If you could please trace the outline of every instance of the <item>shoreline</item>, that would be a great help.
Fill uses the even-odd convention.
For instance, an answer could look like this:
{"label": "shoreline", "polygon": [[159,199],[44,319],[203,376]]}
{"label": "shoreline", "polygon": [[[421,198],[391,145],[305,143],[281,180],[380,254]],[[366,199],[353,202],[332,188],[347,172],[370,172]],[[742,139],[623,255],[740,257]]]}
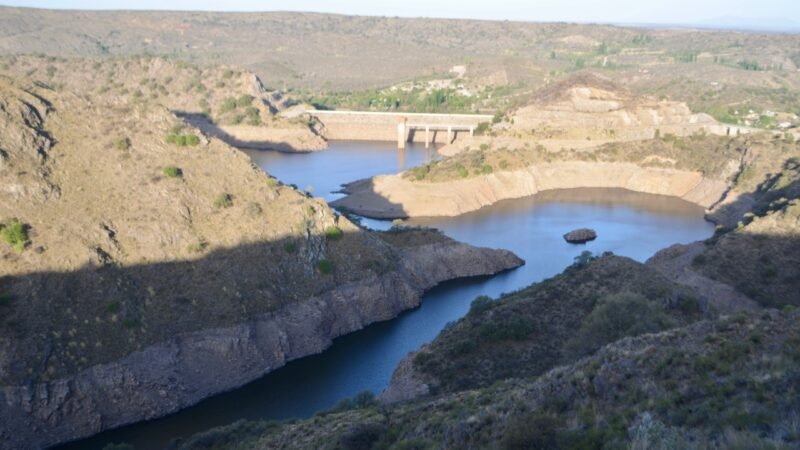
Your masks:
{"label": "shoreline", "polygon": [[335,338],[361,329],[370,324],[395,318],[402,312],[419,306],[423,294],[442,282],[455,279],[492,275],[518,267],[525,262],[509,251],[480,248],[450,240],[401,250],[400,268],[384,275],[338,287],[318,296],[230,327],[208,329],[177,336],[169,340],[132,353],[119,360],[97,365],[58,380],[28,385],[7,386],[0,389],[0,401],[7,406],[0,411],[0,420],[7,425],[6,431],[0,431],[0,449],[47,447],[79,441],[102,432],[172,414],[217,394],[236,389],[281,367],[290,361],[322,352],[330,346]]}
{"label": "shoreline", "polygon": [[417,182],[404,179],[401,174],[393,175],[382,175],[349,183],[341,190],[348,195],[329,204],[333,207],[372,219],[405,219],[411,217],[454,217],[492,205],[502,200],[521,198],[552,190],[583,188],[619,188],[646,194],[664,195],[682,199],[707,209],[723,203],[730,190],[727,182],[704,177],[701,173],[639,166],[631,163],[590,163],[578,161],[540,164],[513,171],[499,172],[472,178],[442,182]]}

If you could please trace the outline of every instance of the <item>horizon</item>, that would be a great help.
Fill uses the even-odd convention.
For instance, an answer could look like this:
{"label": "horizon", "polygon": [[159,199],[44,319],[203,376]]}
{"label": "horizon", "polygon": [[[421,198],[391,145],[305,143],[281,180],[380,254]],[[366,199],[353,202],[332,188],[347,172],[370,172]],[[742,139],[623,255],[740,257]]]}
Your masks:
{"label": "horizon", "polygon": [[567,23],[654,27],[681,27],[728,30],[780,32],[800,32],[800,22],[786,17],[800,17],[800,5],[786,0],[769,0],[756,5],[749,4],[732,7],[721,0],[706,1],[699,5],[691,0],[680,0],[669,5],[643,5],[627,0],[616,0],[611,4],[597,5],[588,0],[571,0],[564,2],[549,0],[541,1],[535,6],[516,0],[499,0],[490,9],[476,2],[458,2],[451,0],[434,4],[420,0],[410,0],[400,7],[382,2],[369,2],[362,0],[347,0],[333,4],[317,0],[299,0],[289,6],[275,2],[257,2],[250,0],[234,0],[227,3],[225,8],[220,8],[217,2],[203,0],[190,3],[178,0],[142,1],[133,6],[118,0],[101,2],[94,0],[80,1],[57,0],[53,1],[23,0],[0,3],[0,6],[65,11],[207,12],[226,13],[274,13],[281,12],[314,13],[369,17],[391,17],[417,19],[452,19],[523,22],[528,23]]}

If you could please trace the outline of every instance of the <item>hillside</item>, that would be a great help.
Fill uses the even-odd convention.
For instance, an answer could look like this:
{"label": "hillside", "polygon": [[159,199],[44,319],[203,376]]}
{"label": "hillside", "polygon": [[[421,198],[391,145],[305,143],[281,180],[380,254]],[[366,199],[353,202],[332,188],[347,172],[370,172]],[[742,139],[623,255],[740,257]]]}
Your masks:
{"label": "hillside", "polygon": [[[138,56],[98,59],[49,57],[26,55],[0,56],[0,74],[27,81],[57,92],[65,91],[77,94],[90,102],[98,102],[98,107],[114,108],[121,116],[125,109],[134,106],[144,107],[161,106],[201,129],[204,133],[212,135],[232,145],[286,151],[316,151],[328,146],[316,130],[303,120],[284,118],[279,114],[294,105],[294,100],[280,92],[267,90],[257,75],[233,66],[209,66],[201,67],[181,61],[149,56]],[[180,138],[180,132],[172,132]]]}
{"label": "hillside", "polygon": [[[366,393],[307,420],[282,423],[243,422],[201,433],[175,447],[185,449],[292,448],[526,448],[798,448],[800,444],[798,378],[800,372],[798,312],[797,182],[797,163],[779,142],[761,142],[748,147],[730,201],[721,206],[740,213],[741,222],[733,227],[720,226],[715,236],[704,242],[669,247],[643,264],[612,255],[594,256],[585,252],[564,273],[496,299],[476,297],[468,314],[446,328],[432,342],[406,357],[397,367],[389,387],[376,402]],[[722,218],[733,216],[718,210]]]}
{"label": "hillside", "polygon": [[[359,17],[306,13],[109,12],[37,10],[5,7],[0,9],[0,53],[41,53],[53,56],[88,56],[105,58],[141,54],[161,55],[206,65],[233,64],[255,72],[273,89],[293,88],[317,99],[334,96],[344,105],[365,94],[383,106],[381,98],[392,93],[369,94],[361,89],[384,88],[413,80],[452,79],[449,69],[464,64],[467,73],[457,82],[472,93],[490,93],[457,100],[491,111],[527,104],[536,89],[566,76],[588,70],[604,72],[635,93],[687,102],[694,112],[709,112],[719,119],[744,121],[753,109],[756,121],[769,110],[793,114],[800,111],[800,75],[796,70],[800,66],[799,35],[698,30],[625,28],[604,25],[548,24],[460,20]],[[82,23],[80,31],[63,24]],[[392,55],[391,63],[386,62],[385,55]]]}
{"label": "hillside", "polygon": [[798,402],[798,314],[771,312],[758,315],[741,315],[700,322],[687,327],[620,340],[573,364],[557,367],[539,376],[530,376],[502,381],[485,388],[467,390],[431,399],[386,407],[372,403],[367,398],[352,403],[351,410],[317,415],[311,419],[280,424],[264,422],[242,422],[200,434],[175,447],[182,449],[280,449],[303,448],[337,449],[430,448],[572,449],[593,448],[796,448],[800,434],[797,426]]}
{"label": "hillside", "polygon": [[243,153],[183,122],[171,109],[158,102],[96,88],[92,80],[78,81],[78,71],[69,71],[75,77],[57,88],[27,79],[0,78],[0,250],[0,397],[4,406],[0,411],[0,448],[41,447],[92,434],[114,426],[160,416],[192,404],[215,393],[240,386],[296,358],[324,350],[334,338],[418,305],[422,292],[447,279],[496,273],[523,263],[510,252],[468,247],[432,231],[416,230],[386,234],[363,231],[330,209],[323,200],[311,198],[264,173]]}

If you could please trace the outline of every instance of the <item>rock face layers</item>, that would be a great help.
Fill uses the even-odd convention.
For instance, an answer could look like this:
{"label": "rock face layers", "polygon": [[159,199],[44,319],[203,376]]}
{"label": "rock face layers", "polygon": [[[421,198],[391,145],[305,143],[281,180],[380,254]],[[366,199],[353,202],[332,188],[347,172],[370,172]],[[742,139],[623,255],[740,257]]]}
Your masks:
{"label": "rock face layers", "polygon": [[656,132],[686,135],[718,124],[713,118],[705,114],[693,114],[685,103],[630,96],[621,92],[606,79],[591,75],[588,79],[574,78],[544,89],[540,94],[542,98],[530,105],[515,111],[513,129],[525,131],[533,130],[537,134],[549,137],[571,138],[582,138],[586,137],[634,140],[651,138]]}
{"label": "rock face layers", "polygon": [[621,188],[644,193],[674,196],[708,208],[723,195],[728,186],[724,181],[705,178],[701,173],[664,168],[644,167],[631,163],[618,163],[566,161],[534,165],[520,170],[500,172],[468,179],[437,183],[413,182],[398,175],[380,176],[347,185],[345,191],[350,195],[332,204],[368,217],[385,218],[396,218],[419,216],[454,216],[476,210],[501,200],[525,197],[550,189],[591,188]]}
{"label": "rock face layers", "polygon": [[519,265],[523,262],[510,252],[475,248],[449,240],[402,250],[399,270],[336,288],[319,296],[232,327],[204,330],[178,336],[111,363],[95,366],[69,377],[43,383],[0,388],[0,421],[4,426],[0,433],[0,449],[39,448],[90,435],[114,427],[165,415],[195,403],[211,395],[240,386],[282,366],[290,360],[320,352],[329,346],[334,338],[362,328],[372,322],[391,319],[401,312],[419,305],[421,294],[438,283],[453,278],[493,274]]}

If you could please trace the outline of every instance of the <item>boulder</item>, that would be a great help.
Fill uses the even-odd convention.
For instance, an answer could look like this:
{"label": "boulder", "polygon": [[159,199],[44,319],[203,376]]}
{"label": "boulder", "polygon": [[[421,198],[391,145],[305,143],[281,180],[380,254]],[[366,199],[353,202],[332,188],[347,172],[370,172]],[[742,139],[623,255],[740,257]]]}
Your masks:
{"label": "boulder", "polygon": [[566,241],[570,243],[579,244],[585,243],[592,240],[596,239],[597,235],[593,229],[585,228],[581,228],[570,231],[563,236]]}

